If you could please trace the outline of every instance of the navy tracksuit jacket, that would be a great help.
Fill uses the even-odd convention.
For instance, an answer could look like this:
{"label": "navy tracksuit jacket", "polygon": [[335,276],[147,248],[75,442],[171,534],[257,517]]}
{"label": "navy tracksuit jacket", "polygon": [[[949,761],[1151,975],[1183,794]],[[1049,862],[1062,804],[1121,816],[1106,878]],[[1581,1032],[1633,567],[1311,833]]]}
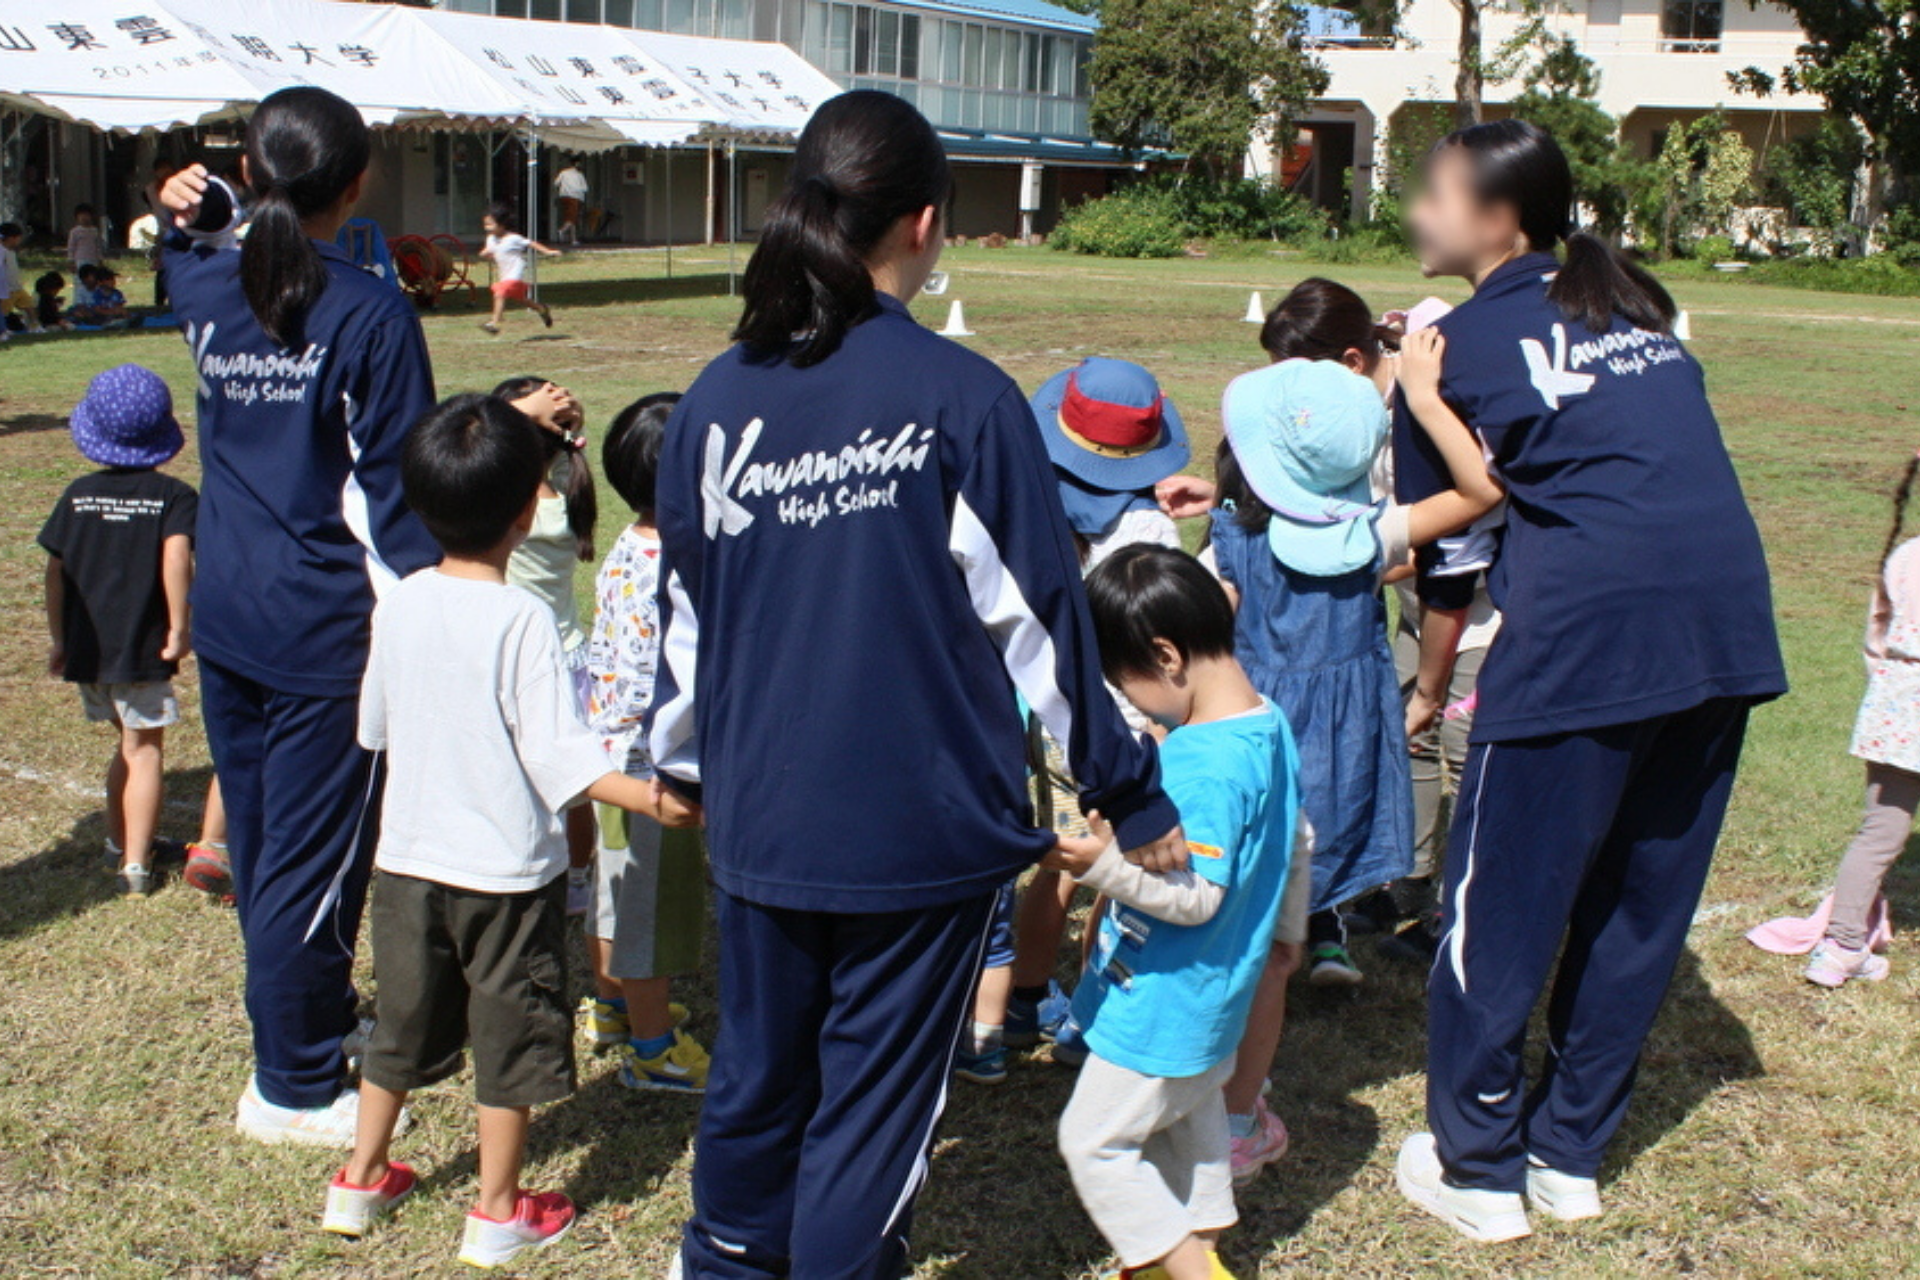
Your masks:
{"label": "navy tracksuit jacket", "polygon": [[209,737],[228,815],[238,911],[247,951],[246,1002],[254,1033],[257,1083],[266,1100],[287,1107],[331,1103],[344,1082],[341,1039],[354,1026],[351,966],[377,827],[379,770],[356,741],[356,710],[377,586],[439,561],[439,551],[401,499],[398,459],[406,431],[433,401],[432,373],[420,324],[404,294],[355,266],[335,244],[314,241],[329,277],[296,345],[281,350],[259,328],[239,288],[239,252],[225,243],[192,244],[175,232],[166,251],[166,279],[195,364],[202,482],[193,617]]}
{"label": "navy tracksuit jacket", "polygon": [[[1762,546],[1708,403],[1701,369],[1676,339],[1616,320],[1601,334],[1565,317],[1546,295],[1556,259],[1533,253],[1501,267],[1439,325],[1447,340],[1442,393],[1489,446],[1510,494],[1509,515],[1489,586],[1505,620],[1481,671],[1474,729],[1447,855],[1443,943],[1430,982],[1429,1117],[1448,1177],[1458,1185],[1520,1191],[1528,1155],[1566,1172],[1591,1177],[1623,1115],[1639,1053],[1666,991],[1704,881],[1733,780],[1749,706],[1786,691]],[[1445,487],[1444,468],[1400,401],[1395,414],[1396,483],[1403,502]],[[1551,1001],[1549,1054],[1542,1078],[1526,1093],[1522,1060],[1527,1019],[1565,941]]]}
{"label": "navy tracksuit jacket", "polygon": [[684,1256],[691,1277],[897,1277],[905,1260],[905,1236],[997,889],[1052,845],[1052,834],[1029,826],[1020,694],[1067,747],[1084,806],[1104,812],[1129,848],[1167,834],[1178,818],[1159,786],[1155,749],[1130,731],[1104,689],[1078,565],[1042,440],[1021,390],[991,363],[931,333],[887,296],[832,357],[806,370],[734,349],[711,363],[678,406],[663,447],[657,505],[662,547],[662,660],[649,730],[652,756],[666,778],[701,789],[720,908],[723,1012],[695,1162],[695,1213]]}

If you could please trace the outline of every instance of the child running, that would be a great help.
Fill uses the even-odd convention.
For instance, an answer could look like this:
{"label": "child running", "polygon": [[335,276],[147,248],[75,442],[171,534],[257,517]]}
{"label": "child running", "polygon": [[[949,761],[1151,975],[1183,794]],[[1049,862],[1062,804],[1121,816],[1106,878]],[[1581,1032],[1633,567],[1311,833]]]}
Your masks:
{"label": "child running", "polygon": [[1161,749],[1164,786],[1180,808],[1191,858],[1190,870],[1156,875],[1128,862],[1095,814],[1092,839],[1062,838],[1046,864],[1099,891],[1107,901],[1073,1011],[1090,1051],[1059,1127],[1059,1143],[1082,1204],[1119,1256],[1123,1277],[1196,1280],[1229,1275],[1214,1251],[1218,1235],[1236,1222],[1223,1085],[1229,1074],[1280,908],[1298,819],[1297,761],[1286,719],[1254,686],[1235,658],[1234,610],[1220,584],[1194,559],[1180,551],[1135,545],[1116,552],[1086,581],[1105,674],[1139,710],[1170,731]]}
{"label": "child running", "polygon": [[171,680],[189,649],[189,593],[198,498],[193,487],[158,470],[184,447],[167,383],[147,368],[128,363],[97,375],[70,419],[74,442],[83,456],[103,469],[70,484],[39,534],[39,545],[46,551],[45,604],[50,635],[49,672],[78,686],[86,719],[113,725],[118,739],[106,773],[107,851],[123,895],[144,897],[156,888],[153,855],[163,796],[163,732],[180,718]]}
{"label": "child running", "polygon": [[1825,938],[1814,947],[1804,974],[1809,983],[1837,988],[1856,978],[1877,981],[1888,977],[1889,962],[1871,947],[1874,919],[1886,910],[1880,896],[1883,879],[1906,846],[1920,798],[1920,538],[1903,539],[1906,509],[1920,468],[1920,454],[1910,459],[1894,498],[1894,515],[1869,616],[1865,647],[1868,682],[1852,736],[1851,753],[1865,762],[1867,786],[1862,824],[1841,861]]}
{"label": "child running", "polygon": [[[706,911],[704,853],[697,833],[670,830],[611,806],[601,806],[590,939],[598,988],[591,1015],[597,1041],[613,1040],[621,1056],[619,1079],[626,1088],[697,1094],[705,1091],[710,1060],[704,1047],[680,1029],[688,1010],[670,1002],[672,977],[699,967]],[[654,774],[642,731],[660,657],[659,572],[661,545],[654,515],[656,478],[665,426],[679,395],[663,393],[643,397],[616,416],[603,445],[602,461],[609,482],[631,508],[635,519],[622,531],[597,574],[595,615],[587,651],[590,725],[600,734],[610,759],[630,776],[650,780]]]}
{"label": "child running", "polygon": [[611,771],[599,741],[582,722],[550,608],[505,579],[510,552],[532,526],[547,460],[536,425],[493,396],[464,395],[431,409],[407,437],[401,469],[406,500],[444,551],[442,562],[389,588],[376,611],[358,721],[362,746],[387,753],[390,773],[377,852],[371,931],[377,987],[377,1021],[364,1057],[355,1152],[330,1185],[322,1228],[356,1238],[415,1188],[415,1174],[388,1154],[408,1093],[456,1074],[471,1042],[479,1118],[479,1202],[467,1216],[460,1260],[492,1268],[565,1235],[576,1213],[564,1194],[526,1192],[518,1181],[532,1107],[570,1094],[575,1080],[564,941],[566,845],[560,813],[584,797],[647,813],[668,826],[694,822],[698,814],[654,784]]}
{"label": "child running", "polygon": [[546,327],[551,328],[553,322],[551,308],[533,299],[527,277],[530,254],[559,257],[562,251],[551,248],[520,233],[513,207],[503,202],[491,205],[481,221],[486,240],[478,255],[493,261],[497,275],[491,286],[492,302],[491,317],[480,326],[490,334],[499,334],[508,301],[517,301],[538,314]]}

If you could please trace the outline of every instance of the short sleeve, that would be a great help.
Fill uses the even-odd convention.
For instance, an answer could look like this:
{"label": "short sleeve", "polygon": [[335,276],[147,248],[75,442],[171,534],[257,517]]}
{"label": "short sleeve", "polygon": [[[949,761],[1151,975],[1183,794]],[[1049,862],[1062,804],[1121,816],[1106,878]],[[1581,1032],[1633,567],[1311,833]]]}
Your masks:
{"label": "short sleeve", "polygon": [[162,517],[162,539],[178,536],[194,537],[197,523],[198,495],[191,487],[182,485],[168,502]]}
{"label": "short sleeve", "polygon": [[1243,790],[1222,777],[1197,769],[1168,770],[1164,786],[1180,812],[1192,870],[1204,879],[1230,888],[1251,818],[1251,805]]}
{"label": "short sleeve", "polygon": [[373,619],[374,638],[370,648],[367,666],[363,674],[358,711],[357,739],[362,749],[377,752],[387,748],[386,717],[385,663],[380,633],[380,614],[377,607]]}
{"label": "short sleeve", "polygon": [[584,724],[552,616],[542,609],[536,617],[532,612],[520,628],[517,652],[502,674],[514,684],[507,691],[509,718],[522,767],[541,800],[555,813],[568,807],[605,774],[614,771],[599,738]]}
{"label": "short sleeve", "polygon": [[50,556],[63,557],[69,533],[70,499],[64,494],[44,524],[38,537],[38,543]]}

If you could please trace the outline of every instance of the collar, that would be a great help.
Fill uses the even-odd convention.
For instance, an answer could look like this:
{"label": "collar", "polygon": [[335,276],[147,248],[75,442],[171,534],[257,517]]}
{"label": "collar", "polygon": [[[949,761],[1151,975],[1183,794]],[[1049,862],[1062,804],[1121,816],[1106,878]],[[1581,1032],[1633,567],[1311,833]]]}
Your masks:
{"label": "collar", "polygon": [[900,316],[911,318],[911,314],[908,305],[893,295],[876,289],[874,294],[877,307],[881,311],[893,313]]}
{"label": "collar", "polygon": [[336,259],[349,265],[358,266],[350,254],[333,240],[325,240],[309,237],[310,242],[323,258],[331,258]]}
{"label": "collar", "polygon": [[1488,275],[1475,290],[1474,296],[1490,298],[1505,295],[1537,284],[1542,277],[1558,271],[1561,263],[1552,253],[1530,252],[1501,265]]}

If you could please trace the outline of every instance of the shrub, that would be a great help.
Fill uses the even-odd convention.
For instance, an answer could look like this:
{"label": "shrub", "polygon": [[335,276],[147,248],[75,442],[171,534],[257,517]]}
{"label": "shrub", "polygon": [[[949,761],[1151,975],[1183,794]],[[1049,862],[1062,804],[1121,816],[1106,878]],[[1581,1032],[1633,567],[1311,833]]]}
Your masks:
{"label": "shrub", "polygon": [[1170,199],[1160,192],[1136,187],[1084,202],[1065,211],[1047,243],[1051,248],[1079,253],[1122,258],[1169,258],[1183,254],[1187,238]]}
{"label": "shrub", "polygon": [[1734,244],[1730,237],[1716,234],[1704,237],[1694,244],[1692,256],[1701,261],[1708,263],[1726,262],[1734,260],[1737,252]]}

